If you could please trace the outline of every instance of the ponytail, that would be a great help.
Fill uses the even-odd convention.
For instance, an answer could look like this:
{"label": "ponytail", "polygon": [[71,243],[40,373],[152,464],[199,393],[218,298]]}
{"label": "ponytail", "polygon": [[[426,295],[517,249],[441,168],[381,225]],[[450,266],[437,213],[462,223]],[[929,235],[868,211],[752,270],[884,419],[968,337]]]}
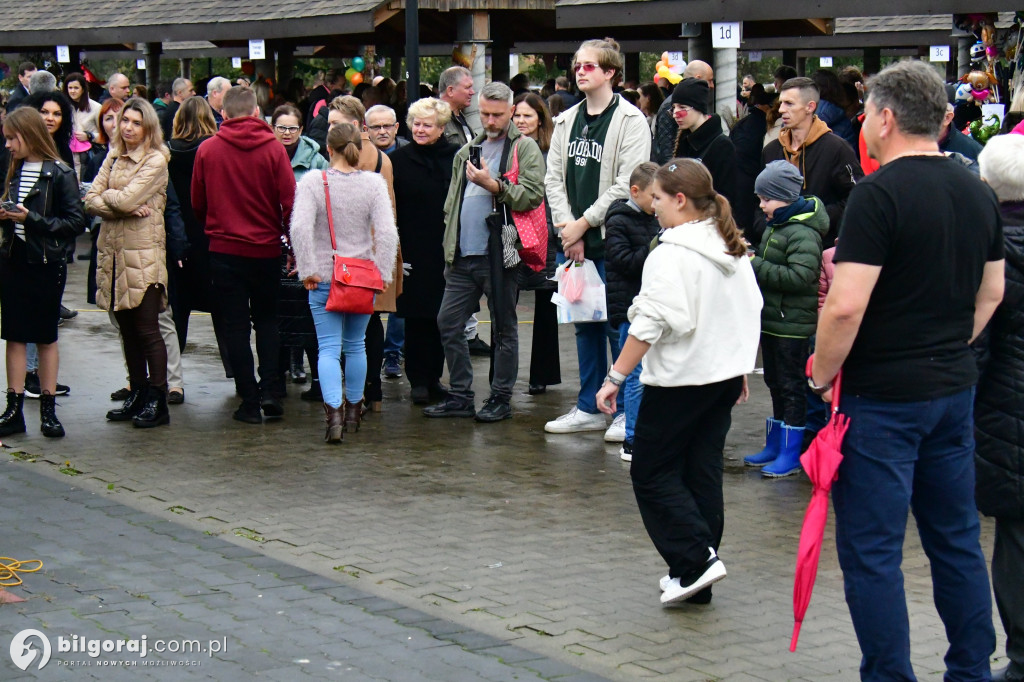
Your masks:
{"label": "ponytail", "polygon": [[689,199],[697,210],[707,217],[714,219],[718,231],[726,246],[726,253],[734,257],[744,256],[746,252],[746,246],[742,239],[742,235],[734,220],[730,203],[726,198],[714,190],[711,174],[701,162],[688,158],[676,158],[671,160],[657,171],[655,179],[666,192],[672,195],[682,193]]}
{"label": "ponytail", "polygon": [[334,126],[328,131],[327,144],[336,154],[340,154],[350,166],[357,168],[362,146],[362,139],[359,130],[353,125],[349,123],[341,123]]}
{"label": "ponytail", "polygon": [[354,167],[358,166],[361,149],[361,145],[357,145],[354,141],[348,141],[345,145],[341,152],[344,158],[349,165]]}

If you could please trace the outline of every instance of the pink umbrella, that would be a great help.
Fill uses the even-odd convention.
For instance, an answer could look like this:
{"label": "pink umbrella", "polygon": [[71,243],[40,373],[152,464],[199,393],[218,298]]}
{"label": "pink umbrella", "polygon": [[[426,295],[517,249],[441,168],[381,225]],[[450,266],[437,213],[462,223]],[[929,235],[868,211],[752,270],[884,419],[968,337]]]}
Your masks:
{"label": "pink umbrella", "polygon": [[[812,496],[804,518],[799,545],[794,582],[793,605],[795,622],[789,651],[795,651],[801,627],[812,593],[818,567],[828,509],[828,498],[832,485],[838,479],[838,469],[843,457],[840,450],[843,438],[849,426],[849,418],[839,413],[841,371],[834,381],[830,420],[818,433],[808,449],[800,458],[803,467],[813,484]],[[813,360],[813,354],[807,364],[807,372],[809,376]]]}

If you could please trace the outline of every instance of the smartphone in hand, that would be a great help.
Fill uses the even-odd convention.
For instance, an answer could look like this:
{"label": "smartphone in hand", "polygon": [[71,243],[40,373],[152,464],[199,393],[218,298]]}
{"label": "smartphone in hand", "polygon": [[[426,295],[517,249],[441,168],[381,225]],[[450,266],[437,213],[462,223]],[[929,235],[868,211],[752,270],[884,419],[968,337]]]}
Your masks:
{"label": "smartphone in hand", "polygon": [[471,145],[469,151],[469,160],[472,164],[472,165],[478,169],[482,168],[482,145]]}

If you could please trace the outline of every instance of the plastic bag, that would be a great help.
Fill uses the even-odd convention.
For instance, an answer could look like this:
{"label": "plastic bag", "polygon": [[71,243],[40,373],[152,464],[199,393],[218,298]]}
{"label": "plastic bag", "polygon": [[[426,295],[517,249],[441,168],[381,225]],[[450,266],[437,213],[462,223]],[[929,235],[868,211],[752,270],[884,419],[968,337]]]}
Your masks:
{"label": "plastic bag", "polygon": [[605,282],[601,278],[593,262],[588,259],[580,263],[569,261],[557,267],[553,279],[558,282],[558,291],[552,295],[552,302],[557,306],[557,319],[560,324],[587,322],[599,322],[608,320]]}

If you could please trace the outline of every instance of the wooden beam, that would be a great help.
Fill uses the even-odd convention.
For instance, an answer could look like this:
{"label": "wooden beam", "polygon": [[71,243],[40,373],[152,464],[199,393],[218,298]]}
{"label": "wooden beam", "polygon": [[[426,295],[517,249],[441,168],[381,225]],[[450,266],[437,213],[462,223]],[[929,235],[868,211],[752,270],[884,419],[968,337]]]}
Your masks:
{"label": "wooden beam", "polygon": [[400,10],[396,8],[392,9],[391,5],[383,6],[377,9],[374,13],[373,20],[373,24],[375,28],[379,26],[393,17],[398,14]]}

